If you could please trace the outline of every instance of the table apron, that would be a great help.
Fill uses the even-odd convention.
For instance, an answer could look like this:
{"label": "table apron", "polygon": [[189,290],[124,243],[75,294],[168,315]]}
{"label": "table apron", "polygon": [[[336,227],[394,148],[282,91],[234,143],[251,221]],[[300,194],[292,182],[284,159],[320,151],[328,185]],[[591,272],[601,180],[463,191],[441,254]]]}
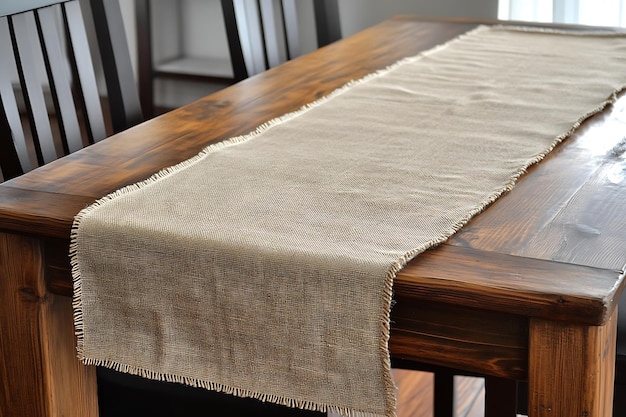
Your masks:
{"label": "table apron", "polygon": [[393,358],[447,367],[481,375],[486,375],[515,380],[526,380],[528,375],[528,359],[529,321],[527,317],[453,305],[405,298],[396,298],[391,316],[392,324],[390,350]]}

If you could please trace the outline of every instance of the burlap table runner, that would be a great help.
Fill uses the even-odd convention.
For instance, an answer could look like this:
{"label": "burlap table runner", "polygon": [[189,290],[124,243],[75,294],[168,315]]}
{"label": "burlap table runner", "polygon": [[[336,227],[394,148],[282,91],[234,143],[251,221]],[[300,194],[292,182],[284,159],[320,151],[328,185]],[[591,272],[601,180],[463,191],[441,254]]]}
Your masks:
{"label": "burlap table runner", "polygon": [[210,147],[197,157],[106,197],[77,215],[72,235],[75,322],[79,356],[86,364],[99,364],[146,377],[178,382],[298,407],[357,415],[395,415],[395,388],[391,377],[388,345],[393,277],[408,259],[446,239],[510,187],[529,165],[537,162],[585,118],[609,103],[626,79],[626,41],[622,35],[577,34],[481,27],[462,37],[351,84],[297,112],[271,122],[250,134]]}

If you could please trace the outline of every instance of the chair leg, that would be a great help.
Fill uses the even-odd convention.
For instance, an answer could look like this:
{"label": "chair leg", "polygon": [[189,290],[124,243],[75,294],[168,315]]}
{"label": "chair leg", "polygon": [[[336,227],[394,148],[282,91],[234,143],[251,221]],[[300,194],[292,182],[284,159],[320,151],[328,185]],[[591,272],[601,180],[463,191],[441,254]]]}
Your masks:
{"label": "chair leg", "polygon": [[454,373],[443,371],[437,371],[434,375],[434,417],[454,417],[455,405],[454,396],[455,398]]}
{"label": "chair leg", "polygon": [[517,414],[517,385],[516,381],[489,376],[485,378],[485,417],[515,417]]}
{"label": "chair leg", "polygon": [[135,0],[135,10],[137,33],[137,53],[139,93],[142,110],[146,119],[152,118],[156,115],[154,105],[153,74],[152,50],[151,17],[150,4],[149,0]]}
{"label": "chair leg", "polygon": [[[517,414],[528,415],[528,381],[517,381]],[[615,416],[619,416],[616,413]]]}

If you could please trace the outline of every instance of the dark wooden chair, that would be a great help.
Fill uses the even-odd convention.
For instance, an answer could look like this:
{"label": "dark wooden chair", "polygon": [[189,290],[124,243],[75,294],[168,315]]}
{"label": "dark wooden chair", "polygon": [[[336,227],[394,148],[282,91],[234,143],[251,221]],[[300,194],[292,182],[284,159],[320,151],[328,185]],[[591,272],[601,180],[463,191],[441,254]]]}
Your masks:
{"label": "dark wooden chair", "polygon": [[[112,133],[123,130],[143,120],[118,2],[102,0],[82,1],[22,0],[0,4],[0,167],[4,180],[9,179],[105,138]],[[106,88],[99,88],[96,74],[103,74]],[[95,34],[95,42],[89,40],[90,33]]]}
{"label": "dark wooden chair", "polygon": [[[135,125],[143,120],[139,98],[118,0],[20,0],[0,3],[0,181],[8,180]],[[271,416],[290,415],[317,416],[321,414],[308,411],[293,411],[288,408],[175,384],[145,379],[99,367],[97,371],[100,417],[117,417],[147,415],[157,417],[221,415],[238,416]],[[106,85],[100,87],[97,81],[101,75]]]}
{"label": "dark wooden chair", "polygon": [[[143,120],[118,1],[106,0],[22,0],[18,2],[0,4],[0,169],[1,179],[8,180],[130,127]],[[102,416],[145,415],[148,410],[151,416],[192,415],[206,409],[230,415],[318,415],[260,403],[253,400],[236,400],[227,396],[181,386],[142,379],[102,368],[98,370]],[[340,38],[336,0],[313,0],[317,27],[318,45],[322,46]],[[221,0],[230,44],[235,81],[248,77],[231,0]],[[437,410],[443,410],[452,403],[452,372],[440,369],[436,372]],[[293,10],[286,7],[281,10],[286,28],[283,60],[298,55]],[[265,68],[277,63],[278,45],[262,50]],[[149,15],[149,0],[136,0],[138,20],[147,19]],[[144,65],[141,80],[143,86],[152,81],[151,67],[145,68],[147,55],[139,58]],[[269,16],[267,9],[263,44],[270,45]],[[146,44],[150,38],[140,38],[139,53],[146,53]],[[98,74],[104,75],[105,89],[98,86]],[[96,43],[90,42],[89,33],[95,34]],[[151,94],[147,105],[152,106]]]}
{"label": "dark wooden chair", "polygon": [[[18,2],[0,4],[0,169],[1,179],[8,180],[130,127],[143,120],[118,1],[108,0],[22,0]],[[288,409],[251,400],[243,400],[201,390],[129,376],[105,369],[98,369],[102,416],[145,415],[148,408],[151,416],[193,415],[207,410],[230,415],[320,415],[316,413]],[[314,0],[319,46],[324,45],[340,38],[336,0]],[[231,46],[235,79],[247,77],[234,17],[233,1],[222,0]],[[455,371],[436,368],[436,373],[436,406],[438,416],[449,416]],[[286,60],[297,54],[293,32],[294,21],[288,22],[289,10],[283,24],[293,26],[285,41],[291,43],[291,52],[287,51]],[[270,49],[263,52],[266,66],[270,65],[269,55],[277,51]],[[143,7],[143,13],[149,12],[148,1],[137,0],[137,5]],[[97,80],[101,73],[106,87],[99,86]],[[397,363],[399,367],[412,368],[411,364]],[[95,43],[90,41],[90,33],[95,34]],[[138,13],[138,19],[147,17]]]}
{"label": "dark wooden chair", "polygon": [[[181,50],[181,56],[175,57],[163,64],[155,62],[153,54],[153,16],[150,0],[135,0],[138,48],[138,68],[142,108],[147,116],[152,116],[160,112],[155,110],[154,83],[156,79],[174,79],[210,83],[227,86],[293,58],[301,54],[297,8],[303,0],[284,0],[239,2],[237,8],[234,0],[220,0],[230,59],[230,73],[224,73],[221,64],[208,57],[203,64],[199,65],[195,56],[193,67],[188,66],[188,62]],[[312,0],[317,46],[324,46],[341,38],[341,33],[337,0]]]}

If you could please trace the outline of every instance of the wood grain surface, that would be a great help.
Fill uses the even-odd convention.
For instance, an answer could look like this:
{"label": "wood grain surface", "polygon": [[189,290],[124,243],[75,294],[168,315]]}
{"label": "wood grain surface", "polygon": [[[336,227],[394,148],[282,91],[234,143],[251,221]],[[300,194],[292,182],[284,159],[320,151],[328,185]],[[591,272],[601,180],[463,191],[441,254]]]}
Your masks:
{"label": "wood grain surface", "polygon": [[[475,274],[466,273],[463,280],[453,278],[446,281],[447,296],[471,301],[478,305],[523,312],[546,318],[571,318],[573,310],[581,322],[600,324],[608,318],[621,287],[617,285],[624,264],[621,208],[626,200],[626,186],[607,182],[605,171],[620,161],[603,154],[591,154],[589,147],[605,134],[599,129],[617,116],[610,115],[594,119],[594,128],[585,128],[524,176],[517,187],[476,218],[439,250],[424,254],[399,275],[396,285],[397,292],[411,292],[411,298],[422,298],[434,293],[441,295],[441,280],[421,280],[420,264],[428,264],[429,275],[453,277],[452,269],[474,259],[472,266],[482,265]],[[406,16],[385,22],[354,36],[299,58],[172,112],[142,124],[0,186],[0,229],[60,239],[57,245],[66,246],[73,217],[85,205],[125,185],[144,179],[157,171],[194,155],[208,144],[250,131],[263,122],[298,108],[330,92],[351,80],[385,67],[401,58],[442,43],[474,27],[477,23],[416,21]],[[496,268],[502,259],[517,272],[517,276],[490,271],[489,280],[485,280],[482,272],[491,267]],[[454,254],[455,262],[439,253],[451,254],[448,244],[462,249]],[[572,275],[569,264],[593,267]],[[610,148],[620,139],[614,135],[604,141],[605,147]],[[543,273],[550,278],[539,276],[531,285],[527,277]],[[62,283],[52,283],[52,288],[68,288]],[[557,261],[541,263],[532,259]],[[494,265],[483,261],[487,256]]]}
{"label": "wood grain surface", "polygon": [[[618,146],[623,138],[624,108],[622,99],[603,114],[592,119],[539,164],[531,168],[514,189],[493,204],[446,243],[419,256],[400,272],[393,287],[397,303],[392,312],[392,337],[389,345],[393,355],[513,379],[531,378],[531,391],[539,393],[530,415],[569,417],[589,405],[597,416],[608,416],[605,398],[601,398],[612,377],[607,364],[611,355],[597,355],[614,333],[613,315],[623,287],[626,239],[623,211],[626,204],[626,161]],[[34,246],[24,252],[26,267],[4,263],[2,286],[0,301],[21,318],[2,318],[1,347],[12,349],[4,332],[18,322],[25,326],[17,336],[33,357],[48,343],[31,343],[28,339],[47,332],[49,309],[36,310],[27,305],[12,307],[23,286],[38,294],[72,295],[67,252],[73,215],[93,201],[121,187],[142,180],[161,169],[191,157],[211,143],[249,132],[260,124],[322,97],[345,83],[444,42],[477,26],[477,21],[432,21],[403,16],[385,21],[358,34],[294,60],[179,109],[149,121],[8,182],[0,184],[0,231],[5,232],[4,259],[9,259],[9,251],[21,255],[24,242]],[[559,355],[571,362],[577,376],[591,369],[602,382],[585,381],[575,392],[587,392],[581,402],[567,396],[567,372],[549,379],[550,365]],[[34,268],[35,284],[21,284],[22,268]],[[34,405],[33,413],[50,406],[51,400]],[[581,356],[570,349],[580,344],[586,349]],[[4,365],[2,378],[16,375]],[[49,375],[41,369],[33,369],[32,373]],[[554,403],[549,413],[543,406]]]}

